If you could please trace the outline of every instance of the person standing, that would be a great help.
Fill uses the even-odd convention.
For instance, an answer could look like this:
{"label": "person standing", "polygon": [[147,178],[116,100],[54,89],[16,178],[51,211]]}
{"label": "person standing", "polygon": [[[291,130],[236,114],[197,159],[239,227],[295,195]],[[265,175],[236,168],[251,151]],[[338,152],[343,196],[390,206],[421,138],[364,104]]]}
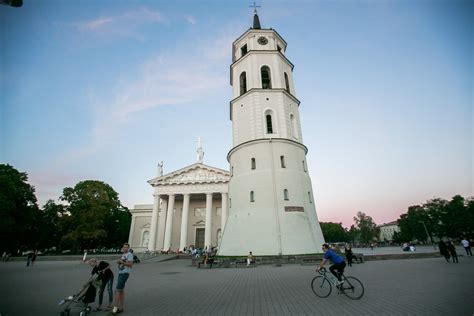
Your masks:
{"label": "person standing", "polygon": [[88,261],[93,268],[91,275],[98,274],[97,280],[101,282],[99,293],[99,304],[96,310],[98,311],[102,309],[103,296],[106,285],[107,287],[109,298],[109,302],[108,309],[112,308],[113,296],[113,282],[114,276],[109,264],[108,262],[102,261],[98,262],[94,257]]}
{"label": "person standing", "polygon": [[443,257],[444,255],[445,260],[449,263],[450,255],[446,244],[445,244],[443,240],[441,240],[440,239],[438,247],[439,246],[440,253]]}
{"label": "person standing", "polygon": [[467,255],[470,256],[472,256],[471,247],[470,243],[466,238],[463,238],[462,242],[461,240],[461,243],[465,250]]}
{"label": "person standing", "polygon": [[349,243],[345,245],[345,255],[347,259],[348,264],[351,268],[353,260],[353,256],[352,247],[350,243]]}
{"label": "person standing", "polygon": [[32,255],[31,262],[31,266],[33,266],[37,258],[37,250],[35,250]]}
{"label": "person standing", "polygon": [[33,256],[33,254],[30,250],[27,254],[27,260],[26,267],[29,267]]}
{"label": "person standing", "polygon": [[447,248],[453,260],[453,263],[459,263],[458,260],[458,258],[454,244],[450,241],[448,241],[448,245]]}
{"label": "person standing", "polygon": [[117,262],[119,271],[118,276],[115,297],[115,301],[116,305],[113,309],[113,314],[122,313],[124,310],[124,299],[125,295],[124,290],[126,281],[128,280],[131,269],[133,265],[133,254],[129,252],[130,246],[128,243],[124,243],[122,249],[122,256]]}

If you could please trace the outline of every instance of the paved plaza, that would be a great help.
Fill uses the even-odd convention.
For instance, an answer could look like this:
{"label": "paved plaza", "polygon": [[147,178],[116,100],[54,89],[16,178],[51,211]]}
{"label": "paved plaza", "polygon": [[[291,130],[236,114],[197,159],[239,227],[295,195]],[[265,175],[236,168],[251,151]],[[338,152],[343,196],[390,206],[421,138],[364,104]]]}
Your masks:
{"label": "paved plaza", "polygon": [[[126,287],[125,315],[343,315],[474,315],[474,258],[460,257],[460,264],[448,264],[442,258],[372,261],[346,268],[346,275],[356,276],[364,283],[366,292],[361,300],[353,301],[335,291],[326,299],[317,298],[311,291],[310,281],[315,274],[314,267],[305,265],[259,266],[255,268],[210,269],[197,269],[190,266],[190,261],[185,259],[160,262],[145,262],[135,265]],[[89,276],[90,266],[77,262],[39,262],[27,269],[22,262],[0,263],[0,269],[3,279],[0,298],[0,315],[55,315],[58,310],[57,302],[66,296],[75,293]],[[107,315],[107,312],[95,312],[90,315]]]}

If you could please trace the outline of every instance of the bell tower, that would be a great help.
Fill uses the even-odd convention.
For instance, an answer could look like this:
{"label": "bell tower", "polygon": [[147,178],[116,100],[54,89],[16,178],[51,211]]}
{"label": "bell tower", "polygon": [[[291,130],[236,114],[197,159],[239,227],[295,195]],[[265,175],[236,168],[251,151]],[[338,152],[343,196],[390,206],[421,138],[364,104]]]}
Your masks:
{"label": "bell tower", "polygon": [[230,115],[233,131],[233,147],[229,152],[227,157],[230,164],[231,176],[229,184],[229,213],[219,250],[219,255],[246,255],[251,251],[257,255],[287,255],[308,254],[321,252],[321,245],[324,241],[315,208],[311,182],[306,161],[307,148],[303,143],[299,111],[300,102],[296,97],[293,79],[293,65],[285,55],[287,43],[275,30],[261,28],[255,4],[252,27],[234,41],[230,71],[230,81],[233,93],[233,98],[230,103]]}

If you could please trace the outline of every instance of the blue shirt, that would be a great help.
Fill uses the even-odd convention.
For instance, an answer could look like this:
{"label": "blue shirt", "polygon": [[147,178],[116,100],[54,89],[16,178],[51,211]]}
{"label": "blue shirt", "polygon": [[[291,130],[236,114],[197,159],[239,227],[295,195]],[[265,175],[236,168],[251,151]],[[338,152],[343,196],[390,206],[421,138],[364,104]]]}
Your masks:
{"label": "blue shirt", "polygon": [[327,259],[328,259],[334,264],[339,264],[344,262],[344,258],[338,255],[333,251],[330,249],[324,254],[324,258]]}

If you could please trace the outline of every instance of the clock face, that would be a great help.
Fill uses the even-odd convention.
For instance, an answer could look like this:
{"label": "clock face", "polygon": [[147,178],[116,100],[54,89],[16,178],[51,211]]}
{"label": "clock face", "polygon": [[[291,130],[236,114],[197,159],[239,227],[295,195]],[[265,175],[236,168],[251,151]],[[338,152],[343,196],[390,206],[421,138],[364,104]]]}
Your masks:
{"label": "clock face", "polygon": [[262,36],[258,38],[258,43],[262,45],[266,45],[268,43],[268,39],[265,37]]}

